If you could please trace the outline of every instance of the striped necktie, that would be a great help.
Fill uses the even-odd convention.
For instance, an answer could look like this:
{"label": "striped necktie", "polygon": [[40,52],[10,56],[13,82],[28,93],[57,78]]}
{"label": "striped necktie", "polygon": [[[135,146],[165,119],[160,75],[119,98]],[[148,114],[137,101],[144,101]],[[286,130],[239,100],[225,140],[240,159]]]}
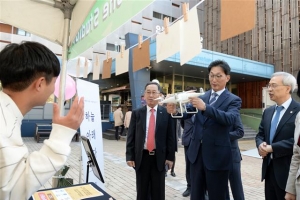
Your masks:
{"label": "striped necktie", "polygon": [[218,94],[216,93],[212,93],[211,95],[211,99],[209,101],[210,106],[211,105],[215,103],[217,99]]}

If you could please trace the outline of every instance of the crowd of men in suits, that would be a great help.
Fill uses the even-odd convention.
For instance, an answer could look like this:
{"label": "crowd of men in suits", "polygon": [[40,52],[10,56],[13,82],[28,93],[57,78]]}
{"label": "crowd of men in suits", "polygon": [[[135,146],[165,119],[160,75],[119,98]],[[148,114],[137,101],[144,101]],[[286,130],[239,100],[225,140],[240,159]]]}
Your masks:
{"label": "crowd of men in suits", "polygon": [[[208,65],[209,78],[211,89],[200,97],[190,98],[190,103],[187,107],[188,111],[198,109],[197,114],[183,113],[182,124],[184,130],[182,138],[186,156],[186,170],[187,188],[182,196],[190,196],[190,200],[203,200],[208,198],[212,200],[230,200],[228,182],[229,180],[233,198],[237,200],[244,200],[244,195],[240,168],[241,156],[237,140],[244,135],[243,127],[240,116],[241,99],[227,90],[226,85],[230,78],[230,67],[225,61],[217,60]],[[265,199],[270,200],[283,199],[292,200],[296,199],[296,192],[300,189],[295,186],[299,174],[300,150],[298,144],[299,133],[295,134],[300,128],[296,128],[294,137],[295,123],[300,119],[297,115],[300,109],[300,105],[290,97],[296,86],[297,82],[294,76],[285,72],[278,72],[273,74],[268,86],[270,98],[277,103],[264,111],[258,133],[256,137],[256,143],[259,154],[263,157],[262,178],[265,182]],[[175,158],[175,145],[176,143],[174,125],[175,121],[170,115],[181,115],[177,110],[175,104],[168,104],[166,108],[158,104],[157,99],[161,92],[160,85],[154,81],[145,85],[144,97],[147,105],[133,111],[127,137],[126,156],[127,165],[134,168],[136,173],[137,199],[142,200],[148,199],[159,200],[165,199],[165,170],[171,169]],[[292,163],[290,168],[291,158]]]}

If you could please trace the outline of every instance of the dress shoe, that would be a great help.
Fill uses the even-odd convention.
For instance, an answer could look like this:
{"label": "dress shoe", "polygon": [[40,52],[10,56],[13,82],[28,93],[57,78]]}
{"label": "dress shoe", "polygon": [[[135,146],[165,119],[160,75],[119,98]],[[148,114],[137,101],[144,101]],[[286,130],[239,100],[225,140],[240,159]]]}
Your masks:
{"label": "dress shoe", "polygon": [[190,196],[190,188],[187,188],[186,191],[184,191],[182,195],[183,197],[187,197]]}
{"label": "dress shoe", "polygon": [[172,175],[170,176],[176,177],[176,175],[174,171],[170,173]]}

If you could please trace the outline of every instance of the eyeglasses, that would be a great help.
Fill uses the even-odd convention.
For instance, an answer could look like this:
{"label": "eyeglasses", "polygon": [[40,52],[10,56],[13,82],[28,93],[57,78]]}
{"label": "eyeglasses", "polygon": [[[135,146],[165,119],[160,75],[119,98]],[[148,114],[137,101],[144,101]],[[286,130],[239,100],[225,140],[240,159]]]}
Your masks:
{"label": "eyeglasses", "polygon": [[213,74],[209,74],[209,79],[211,79],[211,80],[215,78],[217,79],[215,80],[218,80],[222,78],[224,76],[220,74],[215,75]]}
{"label": "eyeglasses", "polygon": [[151,91],[153,92],[149,91],[146,91],[146,94],[150,96],[150,95],[154,95],[152,96],[159,94],[159,92]]}
{"label": "eyeglasses", "polygon": [[285,85],[280,85],[273,83],[271,84],[267,84],[267,88],[270,89],[270,88],[274,89],[280,86],[287,86]]}

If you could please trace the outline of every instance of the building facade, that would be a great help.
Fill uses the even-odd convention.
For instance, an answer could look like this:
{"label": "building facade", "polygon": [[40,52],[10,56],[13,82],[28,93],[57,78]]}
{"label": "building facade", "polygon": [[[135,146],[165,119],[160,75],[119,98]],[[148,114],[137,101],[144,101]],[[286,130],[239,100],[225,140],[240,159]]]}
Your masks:
{"label": "building facade", "polygon": [[[232,38],[220,42],[220,32],[221,0],[215,0],[213,1],[204,1],[204,30],[202,33],[203,41],[203,48],[214,51],[221,52],[227,54],[274,65],[274,71],[284,71],[292,74],[296,77],[299,70],[300,58],[299,26],[300,22],[299,18],[300,14],[300,0],[256,0],[256,24],[254,29],[238,35]],[[246,108],[256,107],[262,101],[257,101],[258,97],[260,97],[261,87],[266,85],[265,81],[259,82],[248,82],[238,83],[238,94],[243,100],[243,107]]]}
{"label": "building facade", "polygon": [[[274,71],[285,71],[295,75],[298,73],[300,61],[299,50],[299,0],[257,0],[256,3],[257,8],[256,25],[254,29],[224,41],[220,41],[220,24],[221,0],[207,0],[197,7],[198,11],[200,32],[203,39],[203,48],[209,50],[260,62],[274,65]],[[171,24],[182,15],[181,1],[177,0],[158,0],[108,36],[103,40],[98,42],[90,49],[81,55],[93,61],[96,55],[101,55],[105,57],[106,50],[112,52],[111,56],[120,51],[120,45],[125,45],[125,35],[129,33],[140,34],[155,40],[155,33],[163,29],[163,17],[169,17]],[[159,67],[164,67],[172,68],[172,70],[155,70],[159,66],[152,62],[150,67],[144,70],[149,70],[149,81],[155,78],[159,79],[163,86],[164,92],[169,93],[183,90],[185,86],[190,85],[194,83],[196,86],[209,85],[208,81],[203,69],[191,66],[186,69],[193,70],[193,74],[175,69],[182,66],[171,65],[169,62],[161,62]],[[235,76],[229,84],[230,90],[242,98],[243,102],[243,108],[260,108],[262,100],[262,88],[268,83],[268,78],[257,79],[252,77],[245,79],[242,73],[240,76]],[[40,42],[46,45],[60,57],[62,48],[58,45],[6,24],[0,23],[0,50],[9,43],[14,42],[20,42],[23,40],[30,40]],[[101,74],[99,80],[92,80],[91,75],[88,80],[93,82],[99,84],[100,92],[102,100],[108,100],[107,95],[114,93],[119,94],[123,99],[121,103],[129,100],[131,97],[130,90],[120,91],[116,88],[125,88],[121,86],[129,84],[129,73],[115,76],[113,71],[111,79],[101,79]],[[197,4],[200,0],[186,0],[189,4],[190,8]],[[101,91],[109,91],[102,94]]]}

